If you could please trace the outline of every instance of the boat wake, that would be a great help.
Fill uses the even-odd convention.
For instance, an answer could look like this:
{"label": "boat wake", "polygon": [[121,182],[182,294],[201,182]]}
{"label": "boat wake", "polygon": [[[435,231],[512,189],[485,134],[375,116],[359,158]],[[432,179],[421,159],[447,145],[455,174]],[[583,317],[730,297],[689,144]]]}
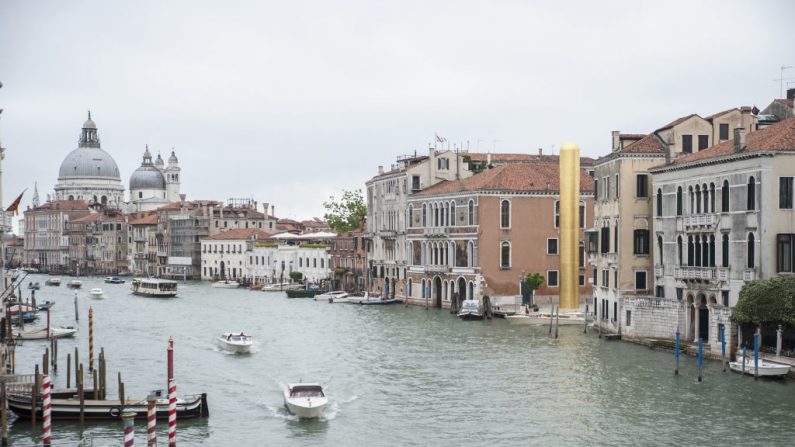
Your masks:
{"label": "boat wake", "polygon": [[297,416],[290,414],[284,406],[275,407],[268,404],[262,404],[268,412],[268,416],[273,418],[288,421],[298,421],[299,419]]}

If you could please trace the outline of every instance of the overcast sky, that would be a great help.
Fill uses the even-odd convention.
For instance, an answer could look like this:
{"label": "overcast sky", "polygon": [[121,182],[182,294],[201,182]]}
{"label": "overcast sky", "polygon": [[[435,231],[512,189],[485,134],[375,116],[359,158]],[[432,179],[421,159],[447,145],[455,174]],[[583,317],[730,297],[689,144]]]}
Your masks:
{"label": "overcast sky", "polygon": [[[435,133],[474,149],[508,152],[549,151],[569,138],[579,143],[585,155],[596,157],[610,150],[610,131],[647,132],[687,113],[709,114],[742,104],[763,107],[779,94],[779,66],[795,64],[795,1],[581,1],[315,1],[59,1],[3,0],[0,4],[0,103],[0,141],[7,150],[3,168],[3,205],[7,205],[23,188],[30,188],[23,203],[29,205],[35,180],[43,199],[55,185],[61,160],[75,147],[88,108],[97,124],[102,145],[116,160],[126,187],[146,145],[165,156],[175,147],[183,171],[182,191],[192,200],[249,197],[276,205],[277,216],[298,218],[323,215],[322,201],[344,188],[361,188],[381,165],[389,166],[401,154],[426,151]],[[795,68],[784,74],[795,79]]]}

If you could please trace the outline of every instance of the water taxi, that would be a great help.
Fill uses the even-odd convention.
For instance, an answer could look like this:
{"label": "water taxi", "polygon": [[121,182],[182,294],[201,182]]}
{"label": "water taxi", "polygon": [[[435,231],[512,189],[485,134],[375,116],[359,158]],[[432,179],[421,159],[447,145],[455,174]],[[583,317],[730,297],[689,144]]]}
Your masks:
{"label": "water taxi", "polygon": [[316,383],[300,383],[296,384],[288,384],[284,390],[284,397],[285,405],[290,413],[301,418],[318,418],[326,407],[328,400],[321,385]]}
{"label": "water taxi", "polygon": [[177,294],[177,281],[164,279],[148,278],[136,278],[131,283],[131,290],[133,294],[141,296],[152,297],[175,297]]}

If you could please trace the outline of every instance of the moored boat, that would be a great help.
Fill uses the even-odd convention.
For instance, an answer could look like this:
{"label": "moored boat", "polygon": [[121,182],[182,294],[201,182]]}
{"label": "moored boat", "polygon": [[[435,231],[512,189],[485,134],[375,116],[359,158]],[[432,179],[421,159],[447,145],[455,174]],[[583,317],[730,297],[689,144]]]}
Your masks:
{"label": "moored boat", "polygon": [[152,297],[175,297],[177,294],[177,281],[171,280],[151,278],[136,278],[131,283],[131,290],[133,294],[141,296]]}
{"label": "moored boat", "polygon": [[321,385],[316,383],[299,383],[297,384],[287,384],[284,390],[284,399],[285,405],[290,413],[301,418],[319,418],[328,403],[328,398],[326,397]]}
{"label": "moored boat", "polygon": [[76,279],[68,282],[67,285],[70,288],[75,289],[79,289],[82,287],[82,283],[80,280],[76,280]]}
{"label": "moored boat", "polygon": [[367,293],[365,293],[365,296],[357,301],[354,301],[354,303],[365,305],[385,305],[402,303],[402,300],[394,298],[383,298],[379,296],[371,296]]}
{"label": "moored boat", "polygon": [[90,289],[89,294],[92,298],[103,298],[103,290],[100,288],[94,288]]}
{"label": "moored boat", "polygon": [[581,312],[562,312],[559,316],[554,314],[538,312],[527,312],[518,314],[506,316],[506,320],[511,324],[538,325],[549,325],[552,319],[552,324],[556,324],[560,326],[581,325],[585,325],[585,314]]}
{"label": "moored boat", "polygon": [[[759,358],[758,361],[758,376],[763,377],[779,377],[786,376],[790,370],[790,366],[782,364],[775,363]],[[754,364],[754,360],[752,355],[745,358],[745,363],[740,353],[737,357],[736,361],[729,363],[730,369],[736,372],[752,375],[756,374],[756,369]]]}
{"label": "moored boat", "polygon": [[272,284],[264,285],[261,290],[264,292],[279,292],[289,290],[295,290],[301,287],[301,284],[281,283],[274,283]]}
{"label": "moored boat", "polygon": [[230,352],[241,353],[249,353],[253,342],[253,337],[249,335],[245,335],[242,331],[239,333],[223,333],[218,337],[217,342],[220,348]]}
{"label": "moored boat", "polygon": [[463,300],[461,309],[457,315],[460,319],[465,320],[483,320],[483,315],[482,308],[479,300]]}
{"label": "moored boat", "polygon": [[122,284],[126,281],[122,279],[117,276],[110,276],[104,278],[104,282],[106,283],[113,284]]}
{"label": "moored boat", "polygon": [[28,286],[29,289],[32,290],[40,290],[41,286],[40,282],[30,282]]}
{"label": "moored boat", "polygon": [[318,301],[319,300],[327,300],[332,303],[334,299],[341,299],[347,297],[349,294],[343,291],[331,291],[321,294],[315,295],[314,300]]}
{"label": "moored boat", "polygon": [[232,289],[239,288],[240,284],[236,281],[222,280],[221,281],[217,281],[212,284],[212,287],[219,288],[223,288]]}
{"label": "moored boat", "polygon": [[58,278],[50,278],[45,281],[45,285],[50,286],[60,286],[61,284],[61,280]]}
{"label": "moored boat", "polygon": [[49,330],[49,337],[47,328],[40,328],[21,330],[14,332],[14,338],[25,340],[35,340],[53,338],[58,338],[73,337],[78,329],[70,326],[68,327],[51,327]]}

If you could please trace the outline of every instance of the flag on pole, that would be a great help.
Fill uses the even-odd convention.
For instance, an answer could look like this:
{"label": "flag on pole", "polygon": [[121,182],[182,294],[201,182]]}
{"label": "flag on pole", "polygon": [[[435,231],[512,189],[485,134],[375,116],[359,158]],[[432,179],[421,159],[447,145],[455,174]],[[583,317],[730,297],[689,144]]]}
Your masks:
{"label": "flag on pole", "polygon": [[15,214],[13,215],[18,215],[18,209],[22,198],[26,189],[11,203],[11,205],[5,210],[8,212],[12,212]]}

